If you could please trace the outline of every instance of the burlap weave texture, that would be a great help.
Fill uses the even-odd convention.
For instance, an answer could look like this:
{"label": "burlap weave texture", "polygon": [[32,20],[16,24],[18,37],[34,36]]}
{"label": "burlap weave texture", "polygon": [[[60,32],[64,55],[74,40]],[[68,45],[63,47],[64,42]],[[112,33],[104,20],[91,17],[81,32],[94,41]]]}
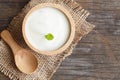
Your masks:
{"label": "burlap weave texture", "polygon": [[[22,45],[22,47],[32,51],[37,58],[39,62],[39,65],[37,69],[33,74],[29,75],[24,74],[20,72],[17,68],[14,63],[14,60],[12,52],[8,45],[2,40],[0,42],[0,71],[4,73],[5,75],[9,76],[10,79],[17,80],[50,80],[50,79],[55,71],[56,71],[62,61],[63,60],[72,53],[73,48],[74,48],[77,43],[82,37],[90,32],[94,27],[95,26],[91,24],[86,21],[86,19],[89,14],[89,12],[83,9],[80,5],[73,1],[69,0],[31,0],[24,8],[11,22],[8,28],[8,29],[11,33],[14,38],[21,47]],[[51,3],[58,4],[65,7],[71,14],[75,22],[75,29],[76,27],[75,37],[71,45],[62,53],[58,55],[52,56],[47,56],[38,54],[30,49],[26,44],[23,38],[22,33],[22,23],[25,16],[30,9],[36,5],[43,3]]]}

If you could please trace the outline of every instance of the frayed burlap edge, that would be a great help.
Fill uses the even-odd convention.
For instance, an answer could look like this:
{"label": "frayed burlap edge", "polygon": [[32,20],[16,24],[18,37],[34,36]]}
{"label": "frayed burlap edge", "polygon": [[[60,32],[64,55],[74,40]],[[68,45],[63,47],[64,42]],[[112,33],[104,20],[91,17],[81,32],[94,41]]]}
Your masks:
{"label": "frayed burlap edge", "polygon": [[[54,56],[50,57],[45,56],[36,54],[37,53],[33,51],[38,58],[39,56],[41,57],[37,59],[44,58],[49,60],[45,62],[53,67],[48,68],[48,67],[43,68],[41,69],[45,69],[49,70],[45,72],[45,73],[43,72],[45,75],[44,77],[44,75],[40,77],[37,78],[37,77],[33,79],[32,75],[29,75],[27,78],[27,75],[20,73],[17,75],[14,74],[17,72],[20,72],[18,71],[17,70],[17,68],[15,72],[10,71],[13,69],[7,69],[7,67],[4,67],[4,64],[0,63],[0,71],[4,73],[5,75],[9,76],[10,79],[16,80],[20,79],[18,80],[39,80],[37,79],[42,80],[50,80],[50,79],[56,71],[60,65],[63,60],[72,53],[72,51],[75,46],[82,37],[83,36],[89,33],[94,27],[95,26],[91,24],[85,21],[85,20],[89,14],[89,12],[83,9],[80,5],[73,1],[67,0],[31,0],[19,14],[13,19],[8,28],[8,29],[11,33],[15,39],[18,43],[20,45],[25,48],[29,49],[29,48],[25,43],[22,36],[21,29],[22,22],[24,17],[31,8],[40,3],[54,3],[59,4],[65,7],[71,14],[75,22],[76,26],[76,32],[75,37],[72,43],[64,52],[59,55]],[[2,47],[1,50],[2,48],[4,53],[5,52],[7,51],[9,54],[9,50],[10,51],[8,46],[3,42],[5,41],[1,41],[2,44],[0,46]],[[52,63],[52,61],[56,63],[52,66],[49,62],[50,59]],[[36,73],[37,75],[37,70],[34,75],[34,77]],[[50,73],[51,74],[47,74],[46,72]],[[50,70],[50,69],[54,69],[55,70]],[[42,72],[40,72],[40,73],[41,74]],[[3,48],[2,46],[3,44]],[[40,70],[42,71],[44,70]]]}

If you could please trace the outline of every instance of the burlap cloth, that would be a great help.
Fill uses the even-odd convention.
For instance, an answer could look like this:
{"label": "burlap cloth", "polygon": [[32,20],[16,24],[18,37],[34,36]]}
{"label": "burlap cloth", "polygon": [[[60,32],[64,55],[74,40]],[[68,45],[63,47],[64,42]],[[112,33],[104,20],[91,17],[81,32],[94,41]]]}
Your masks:
{"label": "burlap cloth", "polygon": [[[66,57],[71,54],[71,53],[73,49],[77,43],[82,37],[83,36],[87,34],[92,30],[94,26],[93,25],[89,23],[85,20],[86,18],[89,14],[86,10],[82,9],[82,7],[80,5],[73,1],[69,0],[31,0],[24,8],[11,22],[8,28],[12,35],[19,45],[25,48],[30,50],[34,53],[37,58],[39,62],[39,65],[37,69],[34,73],[30,75],[26,75],[26,74],[20,72],[17,68],[14,63],[14,60],[12,52],[8,45],[2,40],[0,42],[0,71],[4,73],[5,75],[9,76],[10,79],[17,80],[50,80],[51,76],[52,78],[53,73],[55,73],[60,64],[65,58]],[[26,44],[24,40],[23,39],[22,32],[21,32],[22,27],[22,23],[23,19],[28,11],[33,7],[38,4],[40,4],[41,3],[54,3],[59,4],[65,7],[71,14],[75,22],[76,26],[76,31],[74,39],[71,45],[62,53],[58,55],[52,56],[46,56],[38,54],[30,49]]]}

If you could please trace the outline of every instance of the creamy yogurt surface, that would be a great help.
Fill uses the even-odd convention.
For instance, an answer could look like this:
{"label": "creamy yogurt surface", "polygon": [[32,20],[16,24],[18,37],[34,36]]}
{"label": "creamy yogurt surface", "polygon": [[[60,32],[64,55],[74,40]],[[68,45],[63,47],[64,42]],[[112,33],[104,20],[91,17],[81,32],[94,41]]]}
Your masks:
{"label": "creamy yogurt surface", "polygon": [[[68,19],[64,13],[59,10],[55,8],[49,7],[46,7],[36,10],[30,14],[26,21],[25,28],[25,34],[30,44],[35,48],[42,51],[51,51],[59,49],[61,47],[65,44],[69,37],[70,33],[70,25]],[[49,33],[53,35],[54,36],[53,40],[47,40],[45,37],[45,35],[49,34]]]}

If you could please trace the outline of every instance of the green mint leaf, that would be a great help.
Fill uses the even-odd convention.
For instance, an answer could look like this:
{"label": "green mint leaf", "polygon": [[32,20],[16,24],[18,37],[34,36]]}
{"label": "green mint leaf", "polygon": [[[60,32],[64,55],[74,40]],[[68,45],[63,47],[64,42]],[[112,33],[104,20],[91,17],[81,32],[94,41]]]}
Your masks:
{"label": "green mint leaf", "polygon": [[49,34],[45,35],[45,38],[48,40],[53,40],[54,38],[54,37],[51,33],[47,33]]}

